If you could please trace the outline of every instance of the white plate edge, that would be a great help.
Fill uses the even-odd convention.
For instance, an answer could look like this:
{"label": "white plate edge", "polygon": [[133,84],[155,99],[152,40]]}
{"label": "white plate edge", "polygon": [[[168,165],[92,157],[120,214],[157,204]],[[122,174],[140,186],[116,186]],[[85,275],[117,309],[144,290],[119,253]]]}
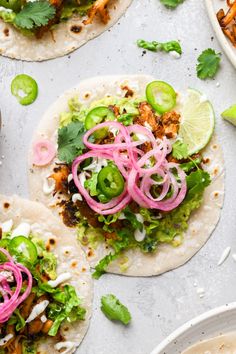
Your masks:
{"label": "white plate edge", "polygon": [[232,310],[236,309],[236,302],[232,302],[232,303],[221,306],[208,311],[200,315],[189,321],[177,329],[159,344],[150,354],[160,354],[162,350],[164,350],[166,346],[175,340],[180,336],[185,333],[188,329],[193,327],[208,319],[219,315]]}

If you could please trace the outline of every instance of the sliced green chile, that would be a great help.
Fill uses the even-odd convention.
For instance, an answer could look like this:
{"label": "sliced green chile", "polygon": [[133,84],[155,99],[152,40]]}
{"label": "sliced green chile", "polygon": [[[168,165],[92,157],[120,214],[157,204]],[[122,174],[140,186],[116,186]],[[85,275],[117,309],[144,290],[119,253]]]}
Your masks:
{"label": "sliced green chile", "polygon": [[101,191],[105,196],[109,198],[113,198],[118,196],[123,192],[124,188],[124,181],[123,177],[120,172],[116,166],[106,166],[99,172],[98,177],[98,186]]}
{"label": "sliced green chile", "polygon": [[163,114],[171,110],[175,107],[176,103],[176,93],[172,86],[171,86],[165,82],[161,81],[154,81],[150,83],[149,83],[146,88],[146,97],[148,102],[157,113],[162,114]]}
{"label": "sliced green chile", "polygon": [[9,244],[8,247],[10,254],[15,256],[18,258],[24,258],[32,264],[34,264],[37,260],[38,255],[36,245],[27,238],[23,236],[17,236],[12,239]]}
{"label": "sliced green chile", "polygon": [[36,99],[38,94],[38,86],[35,80],[31,77],[25,74],[21,74],[16,76],[13,80],[11,84],[11,93],[16,97],[20,104],[24,105],[28,105],[33,103]]}

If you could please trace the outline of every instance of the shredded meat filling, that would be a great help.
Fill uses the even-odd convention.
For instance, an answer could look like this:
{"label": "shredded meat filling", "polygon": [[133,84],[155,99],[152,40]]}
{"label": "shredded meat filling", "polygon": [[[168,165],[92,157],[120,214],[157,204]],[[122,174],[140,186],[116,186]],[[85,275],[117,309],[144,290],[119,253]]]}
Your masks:
{"label": "shredded meat filling", "polygon": [[[140,103],[138,108],[140,114],[134,120],[134,124],[138,124],[146,127],[151,129],[156,138],[161,138],[166,135],[168,138],[174,138],[178,132],[179,128],[180,119],[180,115],[174,111],[169,112],[164,114],[160,117],[156,115],[151,106],[146,102]],[[144,152],[148,151],[148,145],[143,143],[144,147]]]}
{"label": "shredded meat filling", "polygon": [[217,12],[217,18],[221,27],[223,32],[235,47],[236,47],[236,0],[232,3],[228,0],[227,1],[227,3],[229,7],[228,13],[227,11],[226,15],[224,11],[225,10],[221,9]]}
{"label": "shredded meat filling", "polygon": [[86,25],[91,24],[93,21],[96,15],[99,14],[103,23],[106,24],[107,24],[110,19],[110,17],[107,9],[107,5],[110,0],[96,0],[92,7],[90,9],[88,13],[88,19],[83,22]]}

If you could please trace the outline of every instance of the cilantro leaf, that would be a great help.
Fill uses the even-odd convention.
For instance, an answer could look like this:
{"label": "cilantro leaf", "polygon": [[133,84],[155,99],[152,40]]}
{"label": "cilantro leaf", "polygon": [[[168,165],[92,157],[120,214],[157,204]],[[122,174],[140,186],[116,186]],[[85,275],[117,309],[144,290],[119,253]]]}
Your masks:
{"label": "cilantro leaf", "polygon": [[179,54],[181,55],[182,53],[182,49],[180,43],[177,41],[171,41],[163,43],[158,42],[154,41],[151,42],[140,39],[137,42],[138,47],[149,50],[154,52],[161,51],[170,52],[174,51]]}
{"label": "cilantro leaf", "polygon": [[173,144],[172,149],[172,153],[173,157],[179,160],[187,158],[189,156],[188,151],[187,145],[179,140],[178,140]]}
{"label": "cilantro leaf", "polygon": [[67,163],[72,163],[72,162],[75,158],[76,157],[81,154],[84,148],[83,139],[84,130],[84,126],[83,123],[79,122],[72,122],[66,126],[59,129],[58,132],[58,156],[61,161],[65,161]]}
{"label": "cilantro leaf", "polygon": [[48,24],[49,20],[53,18],[56,12],[56,11],[55,7],[51,5],[48,1],[35,1],[33,2],[28,2],[16,16],[14,22],[16,26],[21,28],[28,29],[32,29],[36,27],[39,27],[44,26]]}
{"label": "cilantro leaf", "polygon": [[183,3],[184,0],[160,0],[161,3],[165,6],[169,8],[173,8],[172,9],[176,8],[179,4]]}
{"label": "cilantro leaf", "polygon": [[130,323],[131,319],[131,315],[127,307],[122,304],[117,298],[115,295],[111,294],[107,294],[107,295],[101,297],[101,309],[104,314],[108,319],[122,322],[124,325],[128,325]]}
{"label": "cilantro leaf", "polygon": [[199,78],[203,80],[207,78],[214,78],[220,66],[221,56],[220,58],[221,53],[216,53],[214,49],[209,48],[202,52],[200,56],[198,58],[198,63],[196,67],[198,79]]}
{"label": "cilantro leaf", "polygon": [[202,193],[207,186],[211,183],[211,179],[209,173],[200,169],[197,170],[197,171],[190,173],[191,174],[186,177],[188,191],[187,200],[191,199],[194,195]]}

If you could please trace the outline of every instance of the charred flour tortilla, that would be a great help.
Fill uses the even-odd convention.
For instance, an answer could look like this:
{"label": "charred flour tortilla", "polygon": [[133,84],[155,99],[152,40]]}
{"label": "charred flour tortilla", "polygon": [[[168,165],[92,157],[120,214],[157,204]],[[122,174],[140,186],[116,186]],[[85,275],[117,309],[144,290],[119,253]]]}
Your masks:
{"label": "charred flour tortilla", "polygon": [[235,354],[236,352],[236,332],[232,332],[227,334],[206,340],[200,343],[198,343],[189,348],[182,353],[183,354],[206,354],[204,353],[213,354]]}
{"label": "charred flour tortilla", "polygon": [[[87,331],[91,315],[92,305],[92,297],[93,289],[89,266],[85,258],[84,253],[70,231],[64,227],[54,215],[44,206],[38,203],[23,199],[16,196],[8,197],[0,195],[0,225],[6,221],[13,220],[13,230],[22,223],[26,223],[30,225],[32,234],[39,239],[45,242],[47,250],[48,250],[57,256],[57,275],[69,272],[72,276],[66,283],[74,287],[81,301],[81,305],[86,311],[85,319],[83,320],[70,323],[64,322],[60,329],[61,340],[69,343],[70,347],[67,353],[73,353],[79,345]],[[56,340],[53,337],[40,342],[36,352],[42,354],[51,353],[57,353],[61,351],[55,349],[54,345],[58,342],[58,336]]]}
{"label": "charred flour tortilla", "polygon": [[58,57],[63,56],[73,51],[108,29],[116,23],[131,3],[133,0],[111,0],[108,5],[108,8],[110,19],[105,25],[97,15],[91,24],[84,25],[83,22],[87,17],[82,18],[78,14],[78,17],[74,16],[67,21],[61,23],[52,30],[45,33],[41,39],[36,39],[35,37],[23,35],[19,30],[15,29],[12,25],[0,20],[0,54],[11,58],[29,61],[41,61]]}
{"label": "charred flour tortilla", "polygon": [[[145,254],[137,249],[131,249],[124,254],[124,256],[110,264],[107,270],[109,272],[123,274],[131,276],[148,276],[157,275],[180,266],[190,259],[205,243],[218,223],[223,202],[224,188],[224,163],[221,149],[214,135],[204,152],[202,152],[204,161],[204,170],[208,171],[212,180],[211,184],[205,189],[203,203],[190,217],[188,230],[184,235],[183,243],[177,247],[167,244],[160,244],[156,252],[152,254]],[[59,117],[61,112],[67,111],[68,100],[78,95],[80,103],[90,106],[91,102],[99,100],[107,96],[116,96],[123,97],[127,92],[127,86],[132,92],[132,98],[139,97],[143,97],[146,85],[154,79],[149,76],[137,75],[139,76],[116,76],[95,78],[81,82],[77,87],[67,92],[58,99],[49,109],[43,117],[37,129],[33,139],[33,143],[41,139],[48,139],[56,145],[57,139],[57,130],[59,126]],[[32,152],[31,150],[29,162],[29,182],[31,198],[35,200],[40,201],[59,214],[61,209],[58,205],[62,198],[60,194],[53,197],[52,193],[46,195],[43,190],[43,185],[45,180],[52,172],[55,162],[60,162],[57,158],[49,165],[45,167],[37,167],[32,164]],[[94,247],[85,248],[87,253],[90,264],[93,268],[105,255],[110,253],[109,247],[104,243],[100,242]],[[125,257],[126,269],[122,271],[122,266]]]}

